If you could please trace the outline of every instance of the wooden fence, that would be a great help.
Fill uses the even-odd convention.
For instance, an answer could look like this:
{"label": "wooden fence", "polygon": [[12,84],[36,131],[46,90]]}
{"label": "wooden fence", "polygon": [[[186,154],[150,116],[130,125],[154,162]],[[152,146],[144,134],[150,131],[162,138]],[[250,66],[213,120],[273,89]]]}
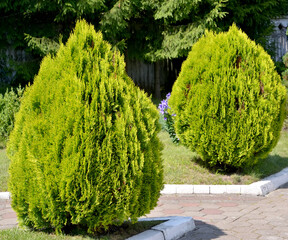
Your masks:
{"label": "wooden fence", "polygon": [[282,58],[288,50],[288,37],[286,33],[287,33],[288,21],[288,16],[285,17],[273,20],[274,26],[274,31],[269,40],[270,40],[273,45],[274,43],[275,49],[275,59],[273,60],[277,61],[275,62],[282,61]]}
{"label": "wooden fence", "polygon": [[165,93],[171,91],[172,86],[178,75],[180,71],[183,59],[170,60],[166,60],[160,61],[154,63],[150,63],[144,62],[140,60],[126,58],[126,68],[128,75],[132,78],[136,85],[143,89],[154,97],[159,99],[159,98],[163,97]]}
{"label": "wooden fence", "polygon": [[9,83],[15,78],[16,74],[16,73],[15,69],[11,66],[11,62],[25,62],[31,59],[31,55],[30,57],[24,50],[16,50],[12,48],[6,48],[5,50],[1,50],[0,53],[0,82]]}

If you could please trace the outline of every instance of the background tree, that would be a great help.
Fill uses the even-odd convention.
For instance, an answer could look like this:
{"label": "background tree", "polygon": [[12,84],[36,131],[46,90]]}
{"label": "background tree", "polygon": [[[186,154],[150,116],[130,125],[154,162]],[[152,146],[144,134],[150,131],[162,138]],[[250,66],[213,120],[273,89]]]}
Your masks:
{"label": "background tree", "polygon": [[48,53],[55,53],[59,39],[62,35],[65,43],[69,33],[74,26],[76,19],[83,18],[95,25],[96,29],[101,29],[106,39],[121,50],[126,52],[129,56],[136,57],[144,60],[153,61],[170,58],[177,58],[182,56],[186,56],[191,46],[203,33],[206,28],[216,27],[216,19],[223,17],[225,13],[221,12],[222,0],[214,0],[210,1],[202,0],[192,0],[179,2],[168,0],[154,0],[150,1],[130,0],[109,1],[99,0],[90,0],[76,1],[72,0],[52,1],[17,1],[13,2],[6,0],[0,4],[1,22],[0,28],[1,34],[1,42],[0,47],[5,47],[10,44],[15,49],[19,48],[29,50],[36,56],[39,64],[42,57]]}
{"label": "background tree", "polygon": [[[15,1],[3,0],[0,4],[0,49],[2,49],[0,57],[2,59],[8,57],[5,50],[11,48],[17,50],[24,50],[33,56],[24,62],[15,60],[11,62],[11,57],[9,60],[9,64],[17,73],[15,80],[12,84],[17,85],[20,83],[26,83],[33,80],[33,76],[38,72],[40,62],[43,56],[49,53],[54,54],[58,49],[59,38],[63,39],[65,43],[72,29],[75,25],[75,20],[81,17],[89,19],[90,21],[99,22],[100,14],[106,7],[103,0],[92,0],[76,1],[72,0],[46,1],[48,0],[41,1],[33,0]],[[8,65],[2,62],[1,67],[3,72],[9,75],[10,69],[4,69]]]}
{"label": "background tree", "polygon": [[262,45],[270,54],[273,54],[273,46],[269,45],[267,38],[272,33],[274,26],[271,20],[284,15],[288,15],[288,1],[286,0],[228,0],[225,5],[225,9],[228,14],[221,20],[217,24],[221,29],[225,31],[234,23],[246,33],[249,37],[251,39]]}
{"label": "background tree", "polygon": [[[246,0],[242,1],[232,0],[188,0],[184,1],[166,0],[83,0],[79,1],[73,0],[42,1],[32,0],[15,1],[3,0],[0,4],[0,50],[9,46],[14,49],[24,49],[34,55],[26,65],[16,63],[12,65],[17,70],[16,83],[32,81],[33,77],[38,70],[42,57],[48,53],[55,53],[58,48],[59,38],[65,43],[71,30],[75,25],[75,21],[80,18],[84,18],[95,26],[96,30],[102,30],[105,39],[118,48],[127,56],[155,63],[156,71],[156,82],[158,74],[159,61],[169,59],[179,63],[179,67],[194,43],[203,35],[205,29],[220,30],[226,30],[234,22],[252,39],[265,46],[267,36],[272,31],[271,18],[287,14],[288,0]],[[4,71],[2,66],[1,76],[9,73],[9,69]]]}

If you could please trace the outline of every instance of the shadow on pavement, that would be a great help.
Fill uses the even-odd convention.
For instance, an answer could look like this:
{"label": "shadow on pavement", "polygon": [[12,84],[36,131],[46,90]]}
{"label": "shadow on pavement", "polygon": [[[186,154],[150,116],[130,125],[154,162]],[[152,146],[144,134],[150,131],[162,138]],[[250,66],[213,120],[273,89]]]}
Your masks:
{"label": "shadow on pavement", "polygon": [[198,240],[202,239],[209,240],[216,239],[222,236],[223,236],[227,235],[220,229],[212,225],[211,225],[199,220],[194,220],[195,222],[196,227],[195,230],[192,231],[187,233],[182,237],[178,240],[189,240],[193,239],[194,240]]}
{"label": "shadow on pavement", "polygon": [[285,184],[280,186],[279,189],[288,189],[288,182]]}

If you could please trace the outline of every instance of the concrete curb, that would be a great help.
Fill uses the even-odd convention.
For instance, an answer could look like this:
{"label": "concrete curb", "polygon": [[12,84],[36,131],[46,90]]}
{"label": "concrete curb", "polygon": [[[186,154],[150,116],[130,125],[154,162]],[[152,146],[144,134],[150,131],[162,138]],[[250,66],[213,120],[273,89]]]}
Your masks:
{"label": "concrete curb", "polygon": [[172,185],[168,184],[164,185],[164,189],[161,192],[161,194],[244,194],[257,195],[264,196],[278,188],[282,185],[288,182],[288,168],[287,168],[262,180],[248,185]]}
{"label": "concrete curb", "polygon": [[11,197],[10,193],[8,192],[0,192],[0,199],[2,199],[9,200]]}
{"label": "concrete curb", "polygon": [[193,218],[189,217],[183,217],[173,216],[173,217],[151,218],[143,218],[138,220],[141,221],[166,221],[162,223],[151,228],[151,229],[131,237],[126,240],[175,240],[179,238],[185,234],[186,233],[195,229],[195,224]]}

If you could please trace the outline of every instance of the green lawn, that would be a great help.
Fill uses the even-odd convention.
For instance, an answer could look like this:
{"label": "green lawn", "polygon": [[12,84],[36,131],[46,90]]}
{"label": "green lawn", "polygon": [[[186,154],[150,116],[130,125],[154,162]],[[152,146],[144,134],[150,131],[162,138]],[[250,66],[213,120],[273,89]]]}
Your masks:
{"label": "green lawn", "polygon": [[134,224],[129,223],[125,223],[119,227],[112,228],[109,233],[105,233],[101,235],[97,235],[93,236],[91,235],[87,235],[84,231],[82,235],[79,231],[73,234],[65,235],[66,234],[61,235],[57,235],[49,233],[41,232],[37,232],[29,230],[23,230],[16,228],[5,230],[0,230],[0,239],[11,240],[70,240],[88,240],[92,239],[105,240],[123,240],[147,230],[154,226],[159,224],[164,221],[144,221],[142,222],[138,222]]}
{"label": "green lawn", "polygon": [[9,162],[10,162],[6,154],[6,150],[3,143],[0,143],[0,192],[7,191],[8,191],[7,183],[8,179],[8,174]]}
{"label": "green lawn", "polygon": [[261,161],[252,169],[247,169],[245,173],[223,174],[211,171],[208,170],[199,163],[197,154],[190,151],[185,147],[181,145],[176,145],[172,143],[167,132],[161,131],[159,135],[160,140],[163,142],[164,146],[163,154],[164,164],[164,180],[166,184],[214,184],[249,184],[279,171],[288,166],[288,131],[282,131],[280,139],[277,145],[267,158]]}

